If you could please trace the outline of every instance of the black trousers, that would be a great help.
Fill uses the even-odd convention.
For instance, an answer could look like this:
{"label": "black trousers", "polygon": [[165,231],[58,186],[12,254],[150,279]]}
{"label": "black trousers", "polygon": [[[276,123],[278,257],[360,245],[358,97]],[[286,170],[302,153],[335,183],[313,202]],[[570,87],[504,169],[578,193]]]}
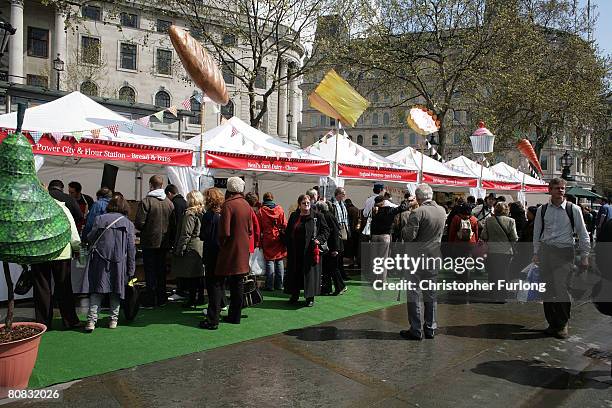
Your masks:
{"label": "black trousers", "polygon": [[232,323],[239,324],[241,319],[242,302],[244,279],[244,275],[218,276],[215,275],[211,276],[207,276],[207,287],[209,299],[207,313],[207,318],[210,323],[216,325],[219,323],[220,312],[222,307],[222,302],[225,295],[225,287],[229,287],[230,295],[228,321]]}
{"label": "black trousers", "polygon": [[[68,327],[79,323],[79,319],[76,313],[71,278],[71,261],[68,259],[32,265],[35,314],[36,321],[44,324],[51,330],[53,315],[53,300],[57,301],[64,326]],[[51,280],[52,276],[54,283],[54,290],[52,295],[51,284]]]}
{"label": "black trousers", "polygon": [[151,298],[150,301],[156,303],[149,306],[162,305],[167,303],[166,280],[166,255],[168,250],[165,248],[143,248],[143,264],[146,282],[146,287],[148,294]]}
{"label": "black trousers", "polygon": [[539,251],[540,267],[540,281],[546,283],[543,306],[546,319],[551,328],[557,330],[561,330],[567,325],[571,315],[571,296],[569,292],[569,288],[571,277],[573,273],[574,248],[557,248],[542,244]]}
{"label": "black trousers", "polygon": [[325,255],[323,259],[322,282],[322,293],[332,293],[332,282],[333,284],[334,292],[338,293],[346,287],[339,266],[342,262],[342,258],[340,258],[340,253],[335,257]]}

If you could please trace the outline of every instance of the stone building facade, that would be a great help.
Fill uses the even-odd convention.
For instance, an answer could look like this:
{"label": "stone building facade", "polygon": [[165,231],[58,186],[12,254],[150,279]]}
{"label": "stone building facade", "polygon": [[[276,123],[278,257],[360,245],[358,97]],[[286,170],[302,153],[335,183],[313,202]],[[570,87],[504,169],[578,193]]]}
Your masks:
{"label": "stone building facade", "polygon": [[[73,6],[67,10],[57,10],[32,0],[9,0],[0,9],[3,17],[18,30],[10,39],[8,49],[0,62],[0,75],[9,83],[37,88],[48,95],[57,90],[68,92],[78,90],[88,95],[102,98],[100,102],[122,100],[121,113],[129,117],[137,118],[141,110],[130,108],[148,106],[152,111],[175,105],[182,110],[181,102],[193,95],[197,90],[186,78],[178,57],[172,46],[166,31],[171,24],[184,28],[197,38],[198,31],[179,18],[175,18],[130,4],[117,10],[116,2],[88,2],[82,7]],[[301,97],[298,77],[273,94],[268,101],[268,110],[260,124],[260,130],[297,144],[297,127],[300,120]],[[221,116],[236,116],[249,123],[249,99],[246,90],[239,80],[224,70],[231,103],[221,108],[209,103],[205,105],[204,128],[214,128],[220,121]],[[163,124],[152,120],[151,127],[170,135],[182,134],[186,138],[198,134],[201,127],[198,102],[191,99],[191,112],[183,112],[185,118],[180,122],[167,115]],[[303,50],[298,43],[283,63],[283,69],[287,70],[300,63]],[[246,44],[240,44],[236,37],[229,36],[222,40],[237,53],[246,53]],[[56,57],[64,61],[64,70],[58,73],[53,67]],[[48,97],[28,99],[30,106],[47,101]],[[15,98],[6,104],[6,110],[14,109]],[[270,78],[263,78],[262,89]],[[116,110],[115,104],[109,102],[109,107]],[[291,113],[291,127],[287,122]]]}

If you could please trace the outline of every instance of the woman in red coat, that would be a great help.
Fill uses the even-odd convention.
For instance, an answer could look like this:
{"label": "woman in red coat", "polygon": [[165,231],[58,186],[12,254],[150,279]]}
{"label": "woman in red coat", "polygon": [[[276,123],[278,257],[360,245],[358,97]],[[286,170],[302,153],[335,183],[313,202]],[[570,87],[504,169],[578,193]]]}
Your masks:
{"label": "woman in red coat", "polygon": [[286,222],[284,212],[281,206],[274,203],[274,195],[270,192],[266,192],[263,197],[263,204],[259,211],[259,222],[262,234],[261,245],[263,249],[264,258],[266,262],[266,281],[264,291],[283,290],[284,265],[283,260],[287,254],[285,245],[281,237],[286,227]]}
{"label": "woman in red coat", "polygon": [[[455,257],[460,257],[467,258],[472,256],[472,252],[478,240],[478,221],[476,217],[472,215],[470,207],[466,204],[461,204],[458,209],[456,214],[453,218],[449,227],[448,242],[451,243],[450,253]],[[462,276],[462,280],[466,281],[469,279],[470,271],[466,271]]]}

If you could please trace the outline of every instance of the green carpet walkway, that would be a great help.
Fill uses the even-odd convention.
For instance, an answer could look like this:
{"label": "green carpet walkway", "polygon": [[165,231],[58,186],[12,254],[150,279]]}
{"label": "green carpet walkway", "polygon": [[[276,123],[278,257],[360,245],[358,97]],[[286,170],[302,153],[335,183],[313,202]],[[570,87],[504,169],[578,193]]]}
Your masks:
{"label": "green carpet walkway", "polygon": [[[249,316],[239,325],[221,324],[218,331],[201,330],[196,326],[202,319],[201,309],[186,312],[177,302],[155,310],[141,310],[135,321],[130,324],[120,321],[117,330],[107,329],[109,318],[105,316],[99,320],[97,329],[91,335],[80,331],[51,331],[43,335],[35,368],[29,383],[29,388],[38,388],[170,358],[223,346],[334,320],[386,307],[397,303],[392,295],[375,299],[371,294],[371,289],[358,282],[348,282],[349,290],[344,296],[317,296],[314,308],[288,304],[286,294],[264,292],[264,302],[256,307],[245,309],[243,313]],[[60,327],[61,323],[56,320],[53,327]]]}

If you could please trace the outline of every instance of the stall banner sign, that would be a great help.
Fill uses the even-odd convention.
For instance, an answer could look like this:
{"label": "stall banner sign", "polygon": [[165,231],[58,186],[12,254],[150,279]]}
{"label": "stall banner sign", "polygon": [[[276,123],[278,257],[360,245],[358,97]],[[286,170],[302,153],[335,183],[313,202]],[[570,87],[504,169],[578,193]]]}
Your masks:
{"label": "stall banner sign", "polygon": [[427,173],[423,173],[423,182],[436,185],[454,186],[463,187],[476,187],[478,182],[477,178],[467,178],[461,177],[440,175]]}
{"label": "stall banner sign", "polygon": [[525,185],[524,188],[525,192],[536,193],[548,193],[548,185]]}
{"label": "stall banner sign", "polygon": [[411,170],[405,170],[393,168],[364,166],[343,164],[338,164],[338,176],[343,178],[375,180],[391,182],[416,182],[418,177],[418,172]]}
{"label": "stall banner sign", "polygon": [[520,191],[522,186],[521,183],[507,182],[492,181],[482,180],[482,188],[489,190],[505,190]]}
{"label": "stall banner sign", "polygon": [[[31,137],[26,138],[32,145],[33,154],[105,160],[123,161],[172,166],[192,166],[193,151],[136,144],[128,144],[111,141],[107,141],[96,139],[82,139],[77,143],[73,137],[65,137],[57,143],[46,134],[36,144]],[[7,136],[3,131],[0,135],[0,142]]]}
{"label": "stall banner sign", "polygon": [[325,176],[329,175],[329,162],[290,158],[280,156],[276,157],[248,155],[217,152],[206,152],[205,157],[206,167],[211,168],[271,172],[306,174]]}

